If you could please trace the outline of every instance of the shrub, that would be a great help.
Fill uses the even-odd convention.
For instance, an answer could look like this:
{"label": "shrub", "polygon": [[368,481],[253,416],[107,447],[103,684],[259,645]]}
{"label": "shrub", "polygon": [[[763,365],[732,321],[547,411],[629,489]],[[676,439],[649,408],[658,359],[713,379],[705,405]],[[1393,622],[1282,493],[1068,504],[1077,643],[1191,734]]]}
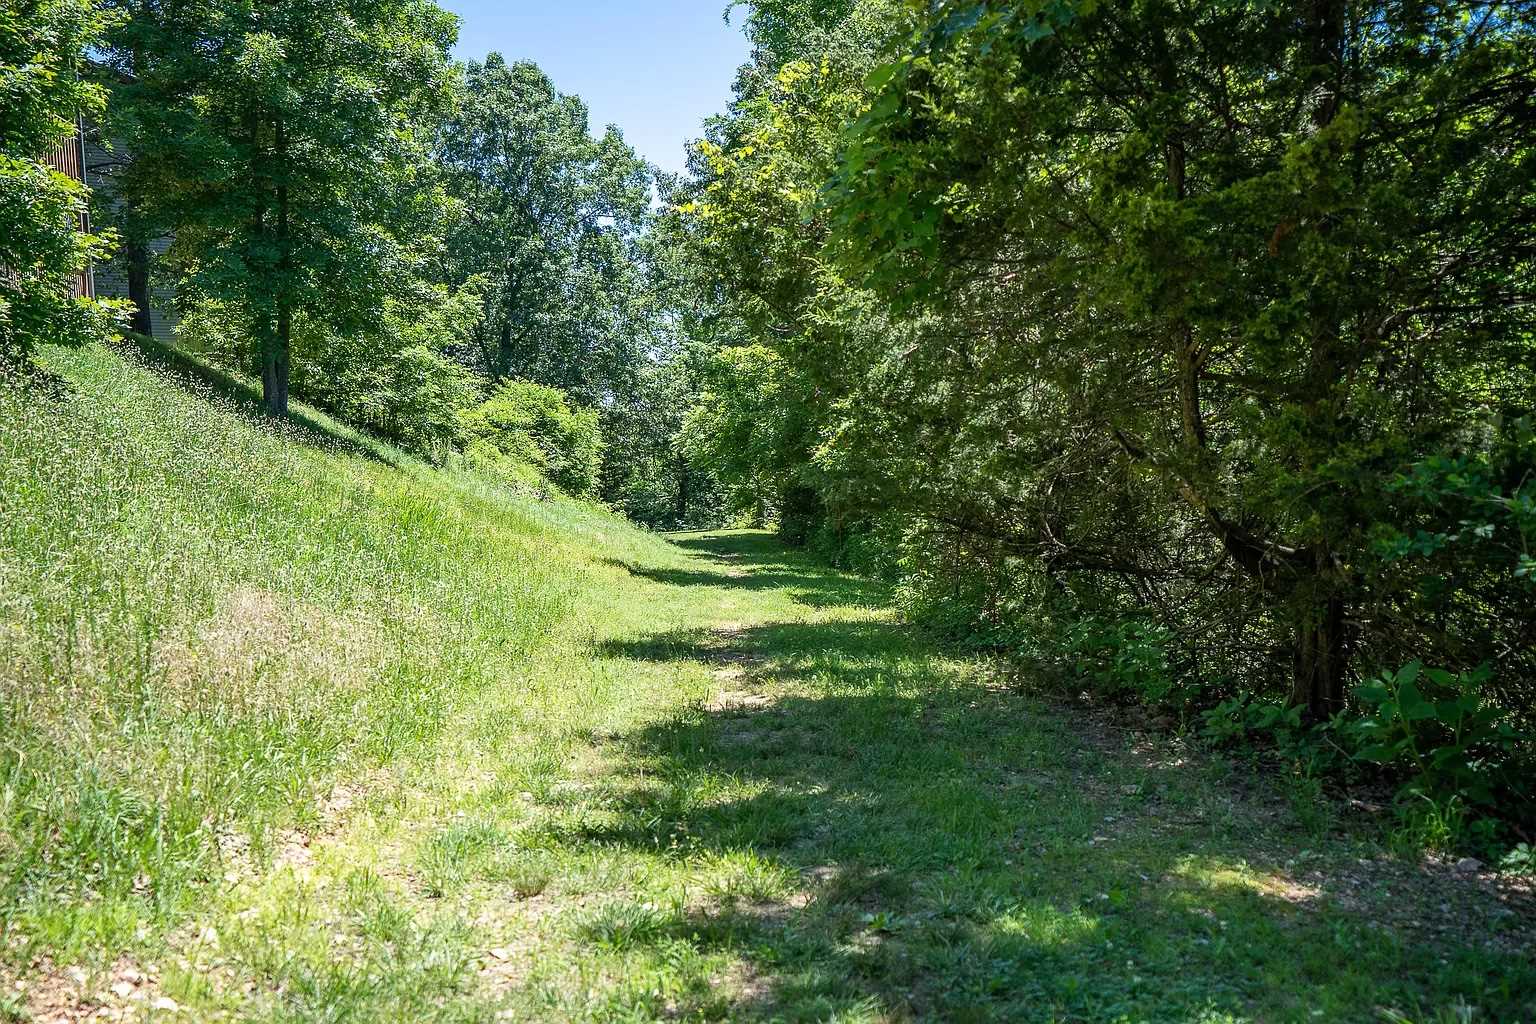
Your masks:
{"label": "shrub", "polygon": [[370,339],[335,339],[328,353],[330,373],[302,365],[295,374],[297,392],[317,406],[435,464],[442,464],[450,453],[463,446],[463,434],[460,413],[475,404],[483,395],[471,371],[430,345],[415,344],[396,350],[382,344],[370,352]]}
{"label": "shrub", "polygon": [[356,419],[406,449],[439,463],[461,443],[463,430],[459,414],[480,395],[474,377],[464,366],[427,346],[417,344],[392,356],[377,375],[376,390],[367,393],[357,411]]}
{"label": "shrub", "polygon": [[[1364,715],[1343,725],[1341,733],[1353,743],[1357,758],[1406,774],[1403,796],[1424,796],[1435,801],[1458,800],[1491,809],[1520,789],[1516,767],[1524,739],[1509,722],[1504,710],[1488,700],[1484,691],[1492,674],[1487,666],[1456,674],[1413,662],[1357,688],[1356,695],[1367,709]],[[1521,806],[1518,799],[1503,804],[1508,807]]]}
{"label": "shrub", "polygon": [[899,518],[891,515],[878,515],[829,516],[822,519],[808,536],[806,546],[809,551],[830,564],[868,578],[894,580],[900,577],[900,557],[906,528]]}
{"label": "shrub", "polygon": [[471,371],[445,353],[464,346],[481,319],[480,283],[475,279],[456,291],[406,278],[400,285],[400,293],[386,300],[379,322],[351,332],[339,332],[312,318],[300,317],[295,336],[294,392],[325,409],[437,464],[464,443],[459,414],[483,398],[483,392]]}
{"label": "shrub", "polygon": [[1065,632],[1063,652],[1076,674],[1087,679],[1094,689],[1107,694],[1128,696],[1154,705],[1168,703],[1175,695],[1176,681],[1169,662],[1168,649],[1171,637],[1167,630],[1155,624],[1136,620],[1114,621],[1086,618],[1072,624]]}
{"label": "shrub", "polygon": [[1042,645],[1031,642],[1037,632],[1049,631],[1049,625],[1032,616],[1016,614],[1020,608],[1040,608],[1032,574],[1017,572],[1002,552],[988,548],[983,542],[919,525],[905,532],[895,573],[899,579],[895,592],[899,607],[908,618],[934,635],[968,647],[998,650],[1031,651]]}
{"label": "shrub", "polygon": [[[304,314],[295,318],[292,389],[297,397],[438,465],[465,442],[460,414],[484,397],[474,374],[445,352],[464,343],[479,321],[480,286],[476,280],[456,291],[408,280],[401,283],[401,294],[385,300],[382,317],[366,327],[344,332]],[[188,290],[183,297],[183,318],[177,329],[178,345],[213,363],[236,372],[257,373],[258,354],[245,317],[233,306]]]}
{"label": "shrub", "polygon": [[1503,871],[1510,874],[1536,877],[1536,850],[1531,844],[1522,842],[1510,849],[1501,860],[1500,866]]}
{"label": "shrub", "polygon": [[1201,734],[1208,740],[1219,745],[1241,742],[1255,735],[1269,737],[1277,746],[1294,751],[1305,742],[1305,730],[1299,708],[1275,701],[1238,696],[1223,701],[1203,711]]}
{"label": "shrub", "polygon": [[1426,661],[1460,673],[1486,663],[1498,665],[1498,673],[1479,684],[1484,697],[1511,715],[1517,729],[1536,732],[1536,520],[1536,420],[1504,417],[1470,426],[1455,448],[1413,463],[1387,484],[1392,508],[1374,530],[1374,562],[1368,565],[1376,597],[1366,621],[1377,624],[1364,639],[1381,651],[1410,649]]}
{"label": "shrub", "polygon": [[597,411],[571,407],[565,394],[558,389],[519,379],[503,381],[488,400],[459,417],[469,442],[470,458],[482,461],[499,456],[530,464],[547,480],[573,496],[592,496],[597,485],[603,446]]}

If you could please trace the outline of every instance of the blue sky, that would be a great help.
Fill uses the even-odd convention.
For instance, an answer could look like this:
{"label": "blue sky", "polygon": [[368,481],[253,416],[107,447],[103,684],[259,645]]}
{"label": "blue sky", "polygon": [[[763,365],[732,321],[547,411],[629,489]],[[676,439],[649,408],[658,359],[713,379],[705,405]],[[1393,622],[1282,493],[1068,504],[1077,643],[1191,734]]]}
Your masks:
{"label": "blue sky", "polygon": [[729,26],[723,21],[726,0],[438,0],[462,19],[458,56],[469,60],[497,50],[510,60],[531,59],[547,72],[561,92],[578,94],[589,106],[594,131],[611,122],[622,128],[626,139],[643,157],[670,171],[683,169],[685,141],[699,136],[702,119],[726,108],[736,69],[747,57],[747,45],[739,30],[744,11],[737,9]]}

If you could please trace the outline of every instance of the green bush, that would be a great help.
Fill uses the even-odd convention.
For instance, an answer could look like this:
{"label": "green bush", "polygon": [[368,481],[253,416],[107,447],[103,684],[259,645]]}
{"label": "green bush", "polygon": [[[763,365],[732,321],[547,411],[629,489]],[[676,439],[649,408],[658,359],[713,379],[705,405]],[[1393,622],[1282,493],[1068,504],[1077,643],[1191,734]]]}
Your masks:
{"label": "green bush", "polygon": [[1169,631],[1155,624],[1137,620],[1113,621],[1086,618],[1072,624],[1066,631],[1063,652],[1077,675],[1086,679],[1094,689],[1107,694],[1129,696],[1153,705],[1170,703],[1178,685],[1169,663],[1168,646],[1172,639]]}
{"label": "green bush", "polygon": [[591,497],[597,485],[603,447],[598,413],[590,408],[572,408],[562,390],[515,378],[502,383],[487,401],[461,415],[460,420],[469,443],[468,450],[472,460],[482,462],[507,458],[533,466],[544,478],[573,496]]}
{"label": "green bush", "polygon": [[304,334],[296,338],[294,392],[436,464],[464,444],[459,414],[484,398],[483,389],[470,370],[447,353],[467,345],[482,316],[481,283],[475,278],[457,291],[408,279],[401,281],[399,294],[386,299],[379,321],[362,330],[339,334],[317,321],[307,321]]}
{"label": "green bush", "polygon": [[1374,529],[1374,559],[1366,564],[1376,596],[1369,621],[1402,624],[1375,640],[1382,651],[1409,649],[1426,662],[1460,673],[1485,663],[1498,664],[1498,674],[1482,682],[1482,694],[1509,714],[1518,730],[1536,732],[1536,523],[1536,420],[1506,417],[1473,424],[1455,447],[1413,463],[1387,483],[1392,509]]}
{"label": "green bush", "polygon": [[1039,602],[1030,585],[1036,581],[1028,573],[1014,573],[1007,557],[974,538],[962,538],[919,525],[906,532],[896,570],[899,581],[894,591],[899,606],[906,617],[934,635],[967,647],[1005,651],[1029,651],[1039,649],[1035,634],[1050,630],[1049,625],[1031,617],[1013,614],[1021,606],[1035,607]]}
{"label": "green bush", "polygon": [[480,395],[473,375],[459,363],[431,348],[420,344],[396,353],[384,364],[376,378],[376,390],[365,394],[354,418],[400,446],[440,464],[462,441],[462,425],[458,414]]}
{"label": "green bush", "polygon": [[[295,318],[292,387],[294,396],[438,465],[466,443],[459,414],[484,398],[482,388],[472,372],[445,352],[464,343],[478,322],[479,294],[475,282],[455,292],[405,281],[401,295],[386,300],[382,317],[366,328],[343,333],[308,315]],[[235,372],[258,374],[259,355],[244,315],[226,303],[195,294],[185,300],[176,344],[202,359]]]}
{"label": "green bush", "polygon": [[1201,734],[1207,740],[1219,746],[1246,741],[1253,736],[1266,736],[1282,749],[1296,751],[1311,739],[1301,719],[1301,709],[1275,701],[1238,696],[1222,701],[1202,712]]}
{"label": "green bush", "polygon": [[1522,842],[1510,849],[1501,860],[1500,866],[1503,871],[1510,874],[1536,877],[1536,850],[1531,844]]}
{"label": "green bush", "polygon": [[1340,732],[1353,743],[1357,758],[1403,773],[1407,779],[1402,792],[1407,796],[1423,795],[1434,800],[1457,799],[1487,808],[1503,803],[1507,807],[1522,806],[1517,765],[1523,740],[1502,709],[1488,700],[1485,691],[1492,674],[1487,666],[1456,674],[1412,662],[1394,672],[1387,672],[1355,690],[1367,712],[1344,725]]}

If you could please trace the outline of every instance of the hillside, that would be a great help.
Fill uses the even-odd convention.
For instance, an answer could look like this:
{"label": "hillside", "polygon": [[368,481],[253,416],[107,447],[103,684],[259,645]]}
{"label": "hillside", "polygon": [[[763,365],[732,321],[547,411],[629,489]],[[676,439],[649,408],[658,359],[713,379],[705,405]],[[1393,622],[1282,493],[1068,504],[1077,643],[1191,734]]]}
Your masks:
{"label": "hillside", "polygon": [[665,1019],[1162,1021],[1513,1020],[1536,1016],[1535,915],[1515,883],[1384,849],[1372,810],[1324,801],[1312,781],[1253,770],[1148,729],[1142,719],[1048,698],[993,664],[952,657],[897,622],[880,587],[826,570],[758,532],[658,537],[587,504],[517,494],[467,474],[431,468],[310,412],[283,427],[114,349],[45,352],[51,380],[0,389],[0,1020],[492,1021]]}

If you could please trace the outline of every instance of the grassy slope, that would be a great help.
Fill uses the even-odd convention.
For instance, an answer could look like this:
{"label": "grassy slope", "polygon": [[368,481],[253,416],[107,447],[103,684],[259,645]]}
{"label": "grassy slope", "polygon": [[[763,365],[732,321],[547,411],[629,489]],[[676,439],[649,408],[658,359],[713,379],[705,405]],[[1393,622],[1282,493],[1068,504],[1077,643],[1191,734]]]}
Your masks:
{"label": "grassy slope", "polygon": [[658,1019],[1165,1021],[1435,1020],[1536,1018],[1529,917],[1506,912],[1491,884],[1395,862],[1350,824],[1224,763],[1003,686],[984,666],[947,659],[892,621],[878,589],[818,569],[757,534],[698,535],[669,545],[579,505],[529,502],[418,465],[339,431],[274,433],[103,351],[50,355],[72,392],[43,407],[0,389],[0,725],[0,907],[8,927],[0,974],[25,981],[14,1012],[83,1014],[99,1003],[161,1019],[351,1020]]}

